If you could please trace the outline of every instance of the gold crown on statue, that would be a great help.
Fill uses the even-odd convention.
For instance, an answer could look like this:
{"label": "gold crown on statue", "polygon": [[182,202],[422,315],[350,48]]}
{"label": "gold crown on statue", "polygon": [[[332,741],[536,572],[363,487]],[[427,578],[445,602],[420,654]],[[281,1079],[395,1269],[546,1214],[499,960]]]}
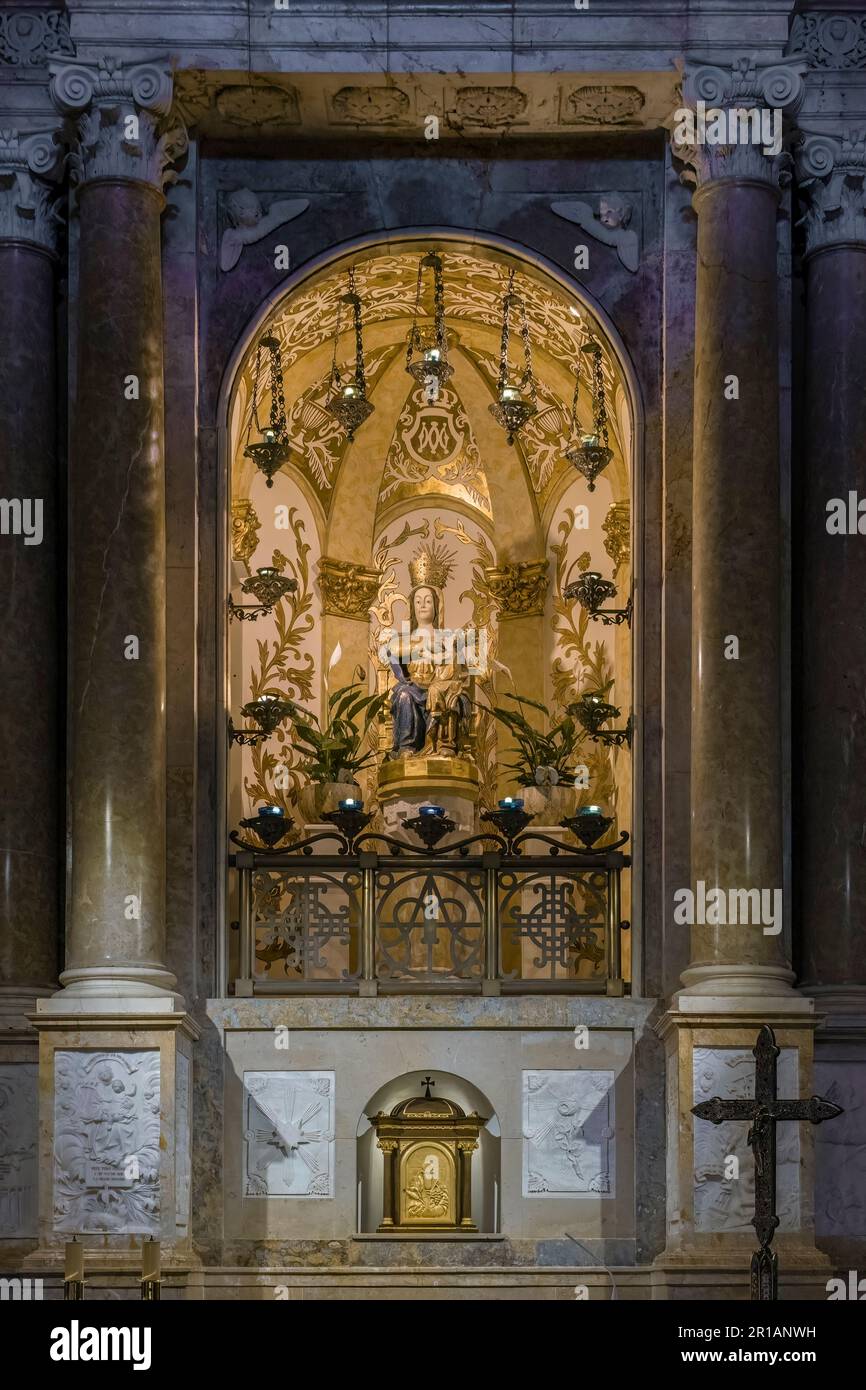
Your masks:
{"label": "gold crown on statue", "polygon": [[456,557],[453,552],[449,552],[445,546],[437,546],[435,542],[429,545],[421,546],[409,564],[409,571],[412,587],[429,586],[436,589],[444,589],[453,571]]}

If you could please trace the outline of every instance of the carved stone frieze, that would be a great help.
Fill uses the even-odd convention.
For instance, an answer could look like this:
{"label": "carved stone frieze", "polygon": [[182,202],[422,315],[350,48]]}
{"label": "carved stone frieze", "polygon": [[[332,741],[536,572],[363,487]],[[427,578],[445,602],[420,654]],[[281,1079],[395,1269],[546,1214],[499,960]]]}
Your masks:
{"label": "carved stone frieze", "polygon": [[[727,1121],[717,1124],[696,1120],[694,1130],[694,1209],[695,1229],[700,1232],[751,1232],[755,1208],[754,1159],[748,1143],[749,1124]],[[721,1047],[693,1049],[694,1101],[696,1105],[717,1095],[725,1100],[754,1098],[755,1059],[751,1049]],[[800,1125],[794,1123],[777,1126],[777,1209],[782,1232],[799,1228]],[[784,1047],[780,1053],[778,1069],[780,1099],[797,1096],[797,1049]]]}
{"label": "carved stone frieze", "polygon": [[645,104],[645,97],[639,88],[631,85],[585,85],[574,89],[564,95],[562,106],[562,122],[592,125],[619,125],[631,123],[637,120]]}
{"label": "carved stone frieze", "polygon": [[319,579],[323,603],[323,611],[327,614],[367,621],[371,608],[376,601],[381,580],[379,573],[350,562],[322,557],[319,562]]}
{"label": "carved stone frieze", "polygon": [[187,136],[183,126],[164,130],[163,123],[172,106],[172,77],[168,65],[162,61],[126,65],[112,56],[104,56],[93,65],[63,60],[49,64],[52,99],[60,113],[77,117],[77,140],[71,155],[72,170],[78,184],[104,178],[144,181],[161,191],[178,176],[169,166],[187,150]]}
{"label": "carved stone frieze", "polygon": [[866,243],[866,131],[849,131],[838,139],[824,134],[802,133],[795,152],[798,187],[805,209],[799,222],[805,229],[807,253],[841,244]]}
{"label": "carved stone frieze", "polygon": [[38,1068],[36,1064],[20,1062],[0,1065],[0,1239],[32,1237],[36,1235],[38,1210],[37,1189],[38,1097],[37,1092]]}
{"label": "carved stone frieze", "polygon": [[47,180],[55,178],[62,162],[62,150],[54,140],[53,131],[23,134],[13,130],[2,130],[0,134],[0,241],[5,239],[30,242],[46,251],[55,252],[57,228],[61,219],[51,184]]}
{"label": "carved stone frieze", "polygon": [[395,124],[407,119],[410,112],[410,102],[408,96],[397,87],[373,87],[345,86],[333,95],[330,104],[332,122],[336,124],[369,125]]}
{"label": "carved stone frieze", "polygon": [[824,12],[799,14],[794,16],[787,50],[789,54],[807,56],[813,67],[837,70],[866,69],[866,13],[830,14]]}
{"label": "carved stone frieze", "polygon": [[452,112],[454,118],[461,124],[491,128],[512,123],[524,115],[528,105],[528,95],[516,87],[482,86],[470,86],[458,90],[454,93]]}
{"label": "carved stone frieze", "polygon": [[133,1051],[56,1050],[55,1055],[54,1163],[54,1231],[67,1233],[158,1234],[160,1227],[160,1053],[156,1048]]}
{"label": "carved stone frieze", "polygon": [[498,604],[500,620],[511,617],[540,615],[544,612],[548,581],[548,564],[546,560],[534,562],[522,562],[494,567],[485,567],[484,574],[491,595]]}
{"label": "carved stone frieze", "polygon": [[809,64],[798,57],[763,64],[752,55],[743,55],[726,67],[694,60],[686,63],[682,86],[683,104],[671,117],[673,155],[686,166],[681,178],[700,187],[718,179],[761,181],[776,187],[790,160],[782,146],[782,113],[797,110],[804,92],[803,75]]}
{"label": "carved stone frieze", "polygon": [[42,10],[22,9],[0,14],[0,62],[16,67],[26,67],[42,65],[53,55],[74,55],[76,50],[70,36],[70,26],[69,15],[63,10]]}
{"label": "carved stone frieze", "polygon": [[231,523],[232,553],[234,560],[244,565],[249,573],[249,562],[259,543],[258,533],[262,525],[251,500],[245,497],[233,500],[231,511],[232,517]]}
{"label": "carved stone frieze", "polygon": [[245,127],[280,125],[297,125],[301,121],[297,94],[293,89],[266,84],[224,86],[216,95],[215,104],[219,115],[230,124]]}
{"label": "carved stone frieze", "polygon": [[613,1195],[615,1164],[614,1072],[610,1070],[581,1069],[577,1070],[533,1070],[523,1072],[523,1197],[545,1197]]}

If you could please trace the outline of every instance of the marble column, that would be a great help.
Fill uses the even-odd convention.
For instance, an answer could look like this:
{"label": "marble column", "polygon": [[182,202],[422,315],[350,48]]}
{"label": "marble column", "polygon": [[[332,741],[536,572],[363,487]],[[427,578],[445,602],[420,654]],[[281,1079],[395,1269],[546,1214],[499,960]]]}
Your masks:
{"label": "marble column", "polygon": [[172,101],[169,67],[160,62],[126,66],[108,57],[93,66],[72,62],[52,62],[52,96],[60,112],[77,117],[77,141],[72,156],[78,184],[79,233],[77,365],[70,461],[70,694],[72,743],[70,773],[72,866],[64,997],[171,995],[174,978],[165,968],[165,699],[166,693],[163,372],[163,318],[160,255],[160,223],[168,165],[184,145],[180,132],[159,133]]}
{"label": "marble column", "polygon": [[55,311],[56,213],[49,179],[55,178],[61,152],[51,133],[0,133],[0,445],[2,452],[3,535],[0,539],[0,683],[3,717],[0,727],[0,1021],[0,1026],[21,1026],[35,999],[56,989],[59,879],[58,676],[57,568],[58,516],[55,399]]}
{"label": "marble column", "polygon": [[833,1014],[866,1013],[866,854],[863,836],[866,823],[866,723],[864,717],[866,650],[863,609],[866,581],[866,201],[866,134],[848,139],[806,133],[797,150],[798,177],[806,203],[806,443],[803,462],[801,681],[800,725],[802,733],[799,823],[799,861],[801,896],[801,949],[803,988]]}
{"label": "marble column", "polygon": [[[789,994],[793,975],[785,958],[781,932],[782,862],[782,775],[780,665],[780,469],[779,465],[776,217],[778,198],[777,161],[757,143],[676,145],[673,151],[688,164],[696,188],[693,203],[698,218],[694,412],[691,824],[691,888],[696,895],[690,964],[681,978],[688,994],[729,997]],[[790,103],[801,86],[796,66],[759,67],[745,60],[729,69],[704,66],[686,72],[685,100],[727,112],[730,106],[765,109]],[[746,921],[706,923],[700,884],[705,893],[758,890],[769,910],[756,922],[754,893]]]}

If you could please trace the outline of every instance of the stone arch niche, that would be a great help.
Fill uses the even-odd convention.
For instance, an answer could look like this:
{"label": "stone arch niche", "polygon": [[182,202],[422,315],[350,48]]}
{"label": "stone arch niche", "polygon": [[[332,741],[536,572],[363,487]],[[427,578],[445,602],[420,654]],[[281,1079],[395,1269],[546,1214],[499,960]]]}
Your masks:
{"label": "stone arch niche", "polygon": [[[435,542],[472,563],[468,590],[495,630],[497,663],[490,694],[499,701],[509,689],[545,703],[556,712],[603,676],[625,718],[633,706],[633,630],[589,620],[561,597],[565,580],[590,567],[615,580],[621,605],[640,580],[633,568],[641,491],[634,486],[641,434],[640,406],[633,373],[616,330],[583,289],[517,243],[451,230],[430,228],[347,244],[298,271],[261,307],[229,366],[223,392],[228,493],[234,529],[224,572],[235,596],[246,571],[271,562],[276,549],[299,582],[299,593],[258,623],[232,623],[226,643],[226,704],[238,723],[240,706],[256,693],[285,693],[319,711],[327,675],[331,689],[352,679],[359,666],[374,689],[375,634],[384,599],[397,594],[390,611],[399,619],[412,543]],[[444,256],[446,320],[454,369],[448,430],[464,429],[468,444],[458,457],[418,449],[425,427],[405,360],[419,259],[430,248]],[[512,267],[526,304],[539,396],[539,413],[511,448],[488,410],[495,397],[503,292]],[[268,490],[243,452],[249,427],[256,344],[266,332],[281,342],[292,454]],[[338,307],[352,265],[362,303],[369,398],[376,409],[350,442],[325,408]],[[262,753],[232,749],[227,780],[227,813],[232,826],[265,798],[295,808],[298,777],[289,740],[279,733]],[[569,431],[575,364],[580,365],[579,429],[588,431],[591,419],[589,358],[579,350],[590,336],[601,342],[613,460],[592,492],[563,455]],[[606,801],[620,826],[635,833],[631,752],[586,743],[590,782],[582,801]],[[494,724],[485,798],[513,791],[506,735]],[[353,339],[344,317],[336,356],[341,367],[352,362]],[[409,529],[401,554],[382,544]],[[275,786],[276,770],[286,762],[285,786]],[[268,415],[269,394],[260,394],[260,418]]]}
{"label": "stone arch niche", "polygon": [[[487,1121],[480,1130],[472,1165],[472,1217],[479,1233],[486,1234],[498,1233],[501,1228],[501,1161],[500,1154],[501,1126],[493,1105],[482,1091],[466,1078],[454,1073],[432,1069],[429,1073],[435,1083],[432,1089],[433,1098],[444,1097],[460,1106],[467,1115],[475,1112]],[[379,1111],[388,1114],[402,1102],[424,1095],[423,1077],[428,1073],[413,1071],[392,1079],[379,1088],[364,1105],[357,1127],[357,1207],[359,1232],[374,1233],[382,1220],[384,1156],[378,1146],[371,1120]],[[424,1231],[419,1231],[418,1239],[424,1238]]]}

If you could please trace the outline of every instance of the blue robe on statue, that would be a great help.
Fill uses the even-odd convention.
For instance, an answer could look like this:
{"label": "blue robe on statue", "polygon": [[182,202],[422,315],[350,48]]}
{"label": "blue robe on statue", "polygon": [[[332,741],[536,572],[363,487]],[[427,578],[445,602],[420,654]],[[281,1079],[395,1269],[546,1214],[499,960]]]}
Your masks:
{"label": "blue robe on statue", "polygon": [[427,732],[427,689],[408,678],[404,667],[394,669],[399,679],[391,695],[391,713],[393,722],[392,757],[398,757],[407,753],[419,753],[425,743]]}

